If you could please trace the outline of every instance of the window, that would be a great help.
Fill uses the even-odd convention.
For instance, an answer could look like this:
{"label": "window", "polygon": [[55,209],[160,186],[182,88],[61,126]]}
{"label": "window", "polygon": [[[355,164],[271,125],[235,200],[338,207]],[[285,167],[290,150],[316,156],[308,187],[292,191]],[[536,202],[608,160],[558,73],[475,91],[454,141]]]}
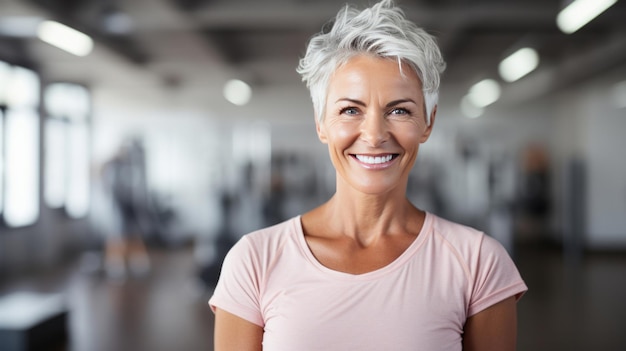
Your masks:
{"label": "window", "polygon": [[88,213],[90,200],[89,195],[90,180],[89,159],[89,128],[88,119],[90,108],[90,97],[87,89],[79,85],[67,83],[55,83],[47,86],[44,93],[45,106],[48,114],[45,125],[46,148],[45,163],[44,196],[47,206],[54,208],[64,207],[69,217],[78,218],[83,217]]}
{"label": "window", "polygon": [[73,123],[70,127],[70,135],[69,139],[71,147],[69,172],[68,179],[71,186],[67,188],[67,197],[66,210],[68,215],[74,218],[84,217],[88,213],[90,200],[89,195],[90,179],[88,143],[89,145],[89,136],[87,124],[85,121],[78,123]]}
{"label": "window", "polygon": [[60,208],[65,205],[67,170],[67,162],[68,144],[66,134],[66,121],[61,119],[48,118],[45,123],[45,135],[44,161],[45,159],[44,172],[45,177],[44,182],[44,199],[49,208]]}
{"label": "window", "polygon": [[[4,137],[4,108],[0,108],[0,215],[3,211],[4,199],[3,187],[4,181]],[[0,80],[1,83],[1,77]]]}
{"label": "window", "polygon": [[39,156],[38,124],[39,120],[37,113],[32,109],[19,109],[13,110],[9,109],[6,115],[6,171],[4,217],[7,224],[14,227],[27,225],[35,223],[39,214],[39,184],[38,180],[39,172],[38,162]]}
{"label": "window", "polygon": [[6,107],[6,93],[8,90],[8,82],[10,71],[10,67],[7,63],[0,61],[0,214],[2,214],[4,205],[4,143],[4,123]]}
{"label": "window", "polygon": [[6,104],[6,110],[4,114],[4,144],[5,148],[4,169],[4,194],[3,216],[7,225],[14,227],[29,225],[35,223],[39,215],[39,117],[37,111],[39,103],[40,82],[36,73],[31,70],[17,66],[11,67],[4,66],[6,82],[3,100]]}

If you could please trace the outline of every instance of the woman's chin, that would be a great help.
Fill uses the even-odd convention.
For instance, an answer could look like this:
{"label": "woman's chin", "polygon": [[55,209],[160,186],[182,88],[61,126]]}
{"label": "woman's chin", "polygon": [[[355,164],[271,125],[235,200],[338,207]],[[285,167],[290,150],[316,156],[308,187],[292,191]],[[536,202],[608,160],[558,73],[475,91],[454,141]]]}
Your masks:
{"label": "woman's chin", "polygon": [[351,188],[357,192],[367,195],[387,195],[396,191],[398,191],[398,187],[401,182],[393,182],[388,179],[387,180],[372,182],[362,182],[364,181],[356,182],[352,182]]}

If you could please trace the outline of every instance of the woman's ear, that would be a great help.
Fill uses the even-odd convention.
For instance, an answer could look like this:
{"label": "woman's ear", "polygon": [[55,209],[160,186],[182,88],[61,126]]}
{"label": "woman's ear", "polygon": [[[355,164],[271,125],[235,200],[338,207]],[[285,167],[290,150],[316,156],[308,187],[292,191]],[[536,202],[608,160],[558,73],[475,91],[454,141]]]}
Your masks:
{"label": "woman's ear", "polygon": [[316,118],[315,125],[316,123],[316,130],[319,139],[322,143],[327,144],[327,138],[324,125]]}
{"label": "woman's ear", "polygon": [[430,119],[430,123],[426,128],[423,133],[421,138],[420,139],[420,143],[423,143],[427,141],[432,131],[434,125],[437,109],[437,105],[435,105],[431,113]]}

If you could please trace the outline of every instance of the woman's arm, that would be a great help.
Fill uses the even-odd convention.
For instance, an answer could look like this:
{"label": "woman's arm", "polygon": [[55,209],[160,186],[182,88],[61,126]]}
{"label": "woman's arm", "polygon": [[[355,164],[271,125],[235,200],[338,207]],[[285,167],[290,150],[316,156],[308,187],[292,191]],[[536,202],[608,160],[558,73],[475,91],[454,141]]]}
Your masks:
{"label": "woman's arm", "polygon": [[215,324],[214,343],[215,351],[262,351],[263,328],[242,318],[218,308],[215,312]]}
{"label": "woman's arm", "polygon": [[464,328],[463,345],[463,351],[514,351],[516,348],[517,324],[516,305],[515,297],[510,297],[474,315],[467,320]]}

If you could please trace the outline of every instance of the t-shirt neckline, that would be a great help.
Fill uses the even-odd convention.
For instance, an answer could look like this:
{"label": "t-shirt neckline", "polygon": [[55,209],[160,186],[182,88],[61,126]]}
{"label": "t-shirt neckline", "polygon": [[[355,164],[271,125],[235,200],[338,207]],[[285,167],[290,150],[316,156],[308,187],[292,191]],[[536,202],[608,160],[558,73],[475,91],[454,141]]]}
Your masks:
{"label": "t-shirt neckline", "polygon": [[309,263],[324,274],[338,279],[349,280],[371,280],[383,276],[405,264],[419,250],[429,233],[432,232],[431,227],[432,227],[433,215],[425,210],[425,218],[421,229],[418,235],[405,251],[393,261],[387,265],[369,272],[358,274],[354,274],[335,270],[325,266],[317,260],[310,249],[306,241],[300,215],[295,217],[293,222],[298,246]]}

